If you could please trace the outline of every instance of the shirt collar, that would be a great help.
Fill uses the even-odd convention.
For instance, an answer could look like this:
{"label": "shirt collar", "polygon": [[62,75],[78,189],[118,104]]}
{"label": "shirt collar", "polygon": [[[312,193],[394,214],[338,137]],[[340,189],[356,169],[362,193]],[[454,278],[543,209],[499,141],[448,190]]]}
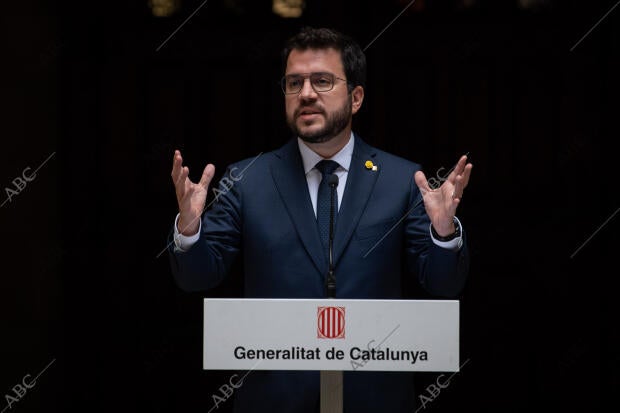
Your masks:
{"label": "shirt collar", "polygon": [[[303,163],[305,174],[308,174],[315,166],[318,162],[324,159],[319,155],[308,147],[300,138],[297,138],[299,148]],[[354,145],[353,132],[351,132],[350,138],[346,145],[337,153],[329,159],[338,163],[344,170],[348,172],[350,166]]]}

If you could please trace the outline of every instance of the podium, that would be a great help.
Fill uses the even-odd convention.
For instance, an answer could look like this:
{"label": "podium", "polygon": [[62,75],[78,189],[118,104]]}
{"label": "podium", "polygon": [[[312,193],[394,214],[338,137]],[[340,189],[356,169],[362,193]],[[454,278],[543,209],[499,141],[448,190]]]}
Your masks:
{"label": "podium", "polygon": [[342,411],[342,371],[404,371],[459,372],[459,300],[377,300],[347,299],[204,299],[203,370],[321,370],[321,413]]}

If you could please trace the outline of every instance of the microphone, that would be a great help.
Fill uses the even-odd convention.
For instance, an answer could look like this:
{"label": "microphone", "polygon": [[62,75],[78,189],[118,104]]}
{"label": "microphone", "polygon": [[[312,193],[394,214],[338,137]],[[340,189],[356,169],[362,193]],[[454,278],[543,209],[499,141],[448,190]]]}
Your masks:
{"label": "microphone", "polygon": [[328,247],[329,248],[328,255],[329,266],[326,281],[326,292],[327,298],[335,298],[336,294],[336,279],[334,270],[333,255],[334,222],[336,205],[335,206],[336,196],[336,189],[340,180],[336,174],[331,174],[328,178],[328,184],[330,188],[331,197],[330,210],[329,238]]}

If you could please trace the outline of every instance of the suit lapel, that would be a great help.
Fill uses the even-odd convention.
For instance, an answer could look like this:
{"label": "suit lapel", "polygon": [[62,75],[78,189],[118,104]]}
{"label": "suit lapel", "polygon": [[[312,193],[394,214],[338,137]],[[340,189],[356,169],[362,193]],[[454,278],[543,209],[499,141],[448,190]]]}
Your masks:
{"label": "suit lapel", "polygon": [[290,215],[291,219],[306,250],[322,277],[326,273],[328,264],[323,252],[315,216],[307,187],[307,182],[300,153],[296,139],[292,140],[275,153],[278,162],[272,164],[271,171],[276,187]]}
{"label": "suit lapel", "polygon": [[376,161],[376,151],[371,147],[355,136],[355,143],[342,202],[339,211],[334,239],[334,263],[337,264],[357,225],[367,204],[381,170],[373,171],[366,168],[365,163],[367,160]]}

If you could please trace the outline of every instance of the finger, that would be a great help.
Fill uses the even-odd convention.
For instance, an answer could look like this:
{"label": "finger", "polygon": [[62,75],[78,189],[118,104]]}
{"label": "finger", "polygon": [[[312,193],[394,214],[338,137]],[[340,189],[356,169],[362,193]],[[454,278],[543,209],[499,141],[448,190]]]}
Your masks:
{"label": "finger", "polygon": [[188,177],[187,176],[182,185],[184,185],[184,191],[183,195],[187,197],[192,195],[194,190],[195,190],[195,186],[194,185]]}
{"label": "finger", "polygon": [[473,165],[469,164],[465,168],[463,174],[457,176],[455,182],[455,197],[461,199],[465,188],[467,187],[472,166]]}
{"label": "finger", "polygon": [[459,200],[462,196],[463,186],[463,175],[458,175],[455,180],[455,184],[452,197],[453,201]]}
{"label": "finger", "polygon": [[416,184],[424,196],[426,193],[431,191],[429,184],[426,178],[424,173],[421,171],[417,171],[414,176],[414,179]]}
{"label": "finger", "polygon": [[[451,182],[456,186],[456,178],[459,176],[463,176],[467,171],[471,169],[471,166],[468,167],[467,161],[467,155],[463,155],[459,160],[453,171],[455,175],[450,177],[454,178]],[[456,194],[462,194],[462,191],[466,185],[468,180],[468,174],[467,178],[463,186],[462,184],[457,192],[456,190]]]}
{"label": "finger", "polygon": [[177,181],[182,170],[182,158],[180,152],[176,149],[173,156],[173,166],[171,174],[173,182],[176,184]]}
{"label": "finger", "polygon": [[470,178],[472,167],[473,169],[473,165],[470,163],[471,164],[467,164],[464,171],[462,175],[463,177],[462,185],[462,190],[464,190],[467,186]]}
{"label": "finger", "polygon": [[186,184],[191,184],[191,179],[190,181],[189,176],[190,170],[189,172],[189,167],[185,166],[182,169],[182,173],[179,179],[179,184],[184,185],[182,184],[188,185]]}
{"label": "finger", "polygon": [[462,175],[457,176],[457,179],[455,187],[455,191],[457,195],[457,198],[461,199],[464,191],[468,184],[473,166],[471,163],[465,166],[465,169]]}
{"label": "finger", "polygon": [[215,169],[214,165],[210,164],[208,164],[203,171],[199,184],[205,188],[206,189],[208,189],[208,187],[215,173]]}
{"label": "finger", "polygon": [[460,175],[463,173],[467,160],[467,155],[462,155],[458,161],[454,169],[455,175]]}
{"label": "finger", "polygon": [[175,183],[175,187],[177,191],[177,195],[181,196],[182,195],[188,190],[191,183],[188,178],[189,172],[189,168],[187,167],[182,167],[181,172],[176,182]]}
{"label": "finger", "polygon": [[449,181],[450,183],[454,185],[455,183],[456,176],[457,176],[462,173],[462,169],[465,161],[466,161],[467,157],[466,155],[462,155],[457,162],[451,170],[449,174],[445,179],[445,181]]}

